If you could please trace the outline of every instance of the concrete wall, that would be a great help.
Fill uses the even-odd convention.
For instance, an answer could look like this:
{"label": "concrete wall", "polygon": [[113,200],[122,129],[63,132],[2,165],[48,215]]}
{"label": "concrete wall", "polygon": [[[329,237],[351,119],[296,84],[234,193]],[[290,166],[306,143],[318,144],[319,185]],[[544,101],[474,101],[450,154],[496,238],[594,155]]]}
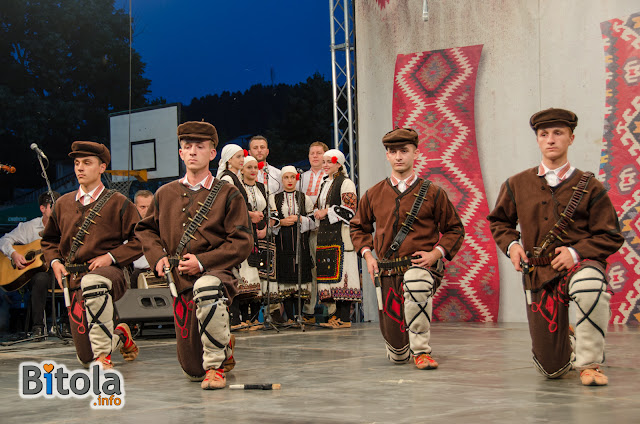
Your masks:
{"label": "concrete wall", "polygon": [[[540,162],[541,157],[527,119],[536,111],[549,107],[561,107],[573,110],[579,117],[575,143],[570,151],[570,163],[582,169],[598,172],[603,128],[605,93],[605,64],[600,22],[625,16],[640,10],[640,3],[636,0],[428,0],[429,18],[425,23],[422,18],[423,0],[389,0],[385,8],[381,7],[385,0],[354,0],[356,24],[359,169],[362,192],[386,176],[380,169],[390,173],[380,139],[392,126],[392,93],[396,54],[403,54],[480,44],[484,45],[478,71],[476,86],[475,116],[478,151],[490,210],[495,203],[499,188],[507,177]],[[505,322],[526,321],[519,276],[504,255],[500,254],[501,295],[499,320]]]}

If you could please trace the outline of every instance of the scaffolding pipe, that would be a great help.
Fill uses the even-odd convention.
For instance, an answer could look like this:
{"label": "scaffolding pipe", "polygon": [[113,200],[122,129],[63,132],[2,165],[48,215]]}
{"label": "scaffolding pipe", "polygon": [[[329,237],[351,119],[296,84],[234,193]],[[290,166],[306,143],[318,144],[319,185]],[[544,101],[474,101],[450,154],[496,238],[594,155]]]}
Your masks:
{"label": "scaffolding pipe", "polygon": [[349,26],[349,0],[344,0],[344,17],[345,45],[346,77],[347,99],[348,140],[349,150],[349,173],[351,181],[356,181],[355,174],[354,158],[355,154],[353,134],[353,113],[352,106],[353,102],[351,70],[351,48]]}
{"label": "scaffolding pipe", "polygon": [[[343,151],[348,158],[348,175],[357,184],[357,139],[355,135],[356,127],[355,95],[354,91],[355,85],[355,72],[353,60],[351,55],[355,53],[355,45],[352,41],[351,8],[353,0],[329,0],[330,10],[331,49],[332,71],[332,83],[334,136],[333,144],[335,148]],[[341,36],[345,39],[335,39]],[[338,9],[342,7],[342,14]],[[344,53],[344,58],[339,55]],[[340,103],[344,99],[344,104]]]}
{"label": "scaffolding pipe", "polygon": [[334,137],[334,148],[339,149],[339,140],[338,136],[339,132],[338,117],[337,83],[336,62],[336,58],[335,31],[334,0],[329,0],[330,12],[330,28],[331,40],[330,48],[331,52],[332,74],[332,85],[333,107]]}

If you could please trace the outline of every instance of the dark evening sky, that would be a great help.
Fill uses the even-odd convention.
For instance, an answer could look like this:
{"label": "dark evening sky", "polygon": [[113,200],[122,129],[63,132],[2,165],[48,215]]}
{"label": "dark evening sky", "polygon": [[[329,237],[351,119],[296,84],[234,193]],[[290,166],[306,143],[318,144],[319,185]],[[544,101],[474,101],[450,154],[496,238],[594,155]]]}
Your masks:
{"label": "dark evening sky", "polygon": [[[229,91],[243,91],[254,84],[271,84],[273,74],[273,82],[295,84],[318,72],[331,80],[329,0],[218,1],[213,0],[132,0],[134,27],[133,46],[147,65],[145,76],[152,80],[150,98],[163,97],[169,102],[189,103],[192,98]],[[128,10],[129,0],[119,0],[115,6]]]}

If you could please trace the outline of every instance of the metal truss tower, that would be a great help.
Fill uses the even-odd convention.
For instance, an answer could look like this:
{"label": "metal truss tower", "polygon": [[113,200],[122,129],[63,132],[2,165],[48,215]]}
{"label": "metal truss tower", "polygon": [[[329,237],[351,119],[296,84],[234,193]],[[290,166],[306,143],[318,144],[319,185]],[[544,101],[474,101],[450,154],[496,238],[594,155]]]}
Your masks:
{"label": "metal truss tower", "polygon": [[330,13],[331,48],[332,70],[333,111],[334,147],[342,151],[345,155],[348,175],[358,188],[357,134],[356,82],[355,49],[354,0],[329,0]]}

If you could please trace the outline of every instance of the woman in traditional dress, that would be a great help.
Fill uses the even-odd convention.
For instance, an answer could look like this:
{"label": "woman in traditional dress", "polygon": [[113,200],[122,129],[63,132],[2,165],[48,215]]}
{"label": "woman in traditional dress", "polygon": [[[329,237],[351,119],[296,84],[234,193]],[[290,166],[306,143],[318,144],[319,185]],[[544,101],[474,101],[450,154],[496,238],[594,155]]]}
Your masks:
{"label": "woman in traditional dress", "polygon": [[243,188],[247,195],[247,201],[249,213],[251,219],[254,238],[254,248],[248,259],[242,263],[240,270],[241,279],[238,293],[240,311],[245,324],[251,325],[250,329],[259,329],[258,317],[262,298],[262,287],[263,281],[260,276],[259,267],[264,258],[259,249],[259,240],[266,238],[266,221],[265,210],[267,205],[265,185],[256,181],[258,173],[258,161],[251,155],[244,157],[244,164],[241,171],[242,183]]}
{"label": "woman in traditional dress", "polygon": [[[309,231],[315,229],[315,221],[312,216],[313,210],[313,204],[310,198],[296,189],[298,173],[294,166],[286,166],[281,170],[282,182],[284,191],[270,196],[270,206],[274,220],[273,231],[275,235],[276,249],[276,272],[278,284],[278,294],[283,303],[288,320],[293,321],[296,314],[300,312],[295,310],[298,294],[307,302],[310,296],[310,289],[313,277],[311,272],[313,265],[309,248]],[[298,289],[298,272],[301,272],[301,285],[300,292]],[[300,227],[300,243],[298,246],[298,223]],[[298,263],[298,254],[300,254],[300,262]]]}
{"label": "woman in traditional dress", "polygon": [[[222,150],[216,177],[232,184],[239,190],[246,202],[247,200],[247,195],[240,179],[240,171],[243,166],[245,154],[245,150],[235,144],[226,144]],[[240,310],[239,305],[241,296],[236,296],[229,308],[231,328],[233,330],[240,328],[241,324]],[[243,279],[241,274],[236,276],[239,282],[240,287],[243,283]],[[245,264],[246,259],[241,266]]]}
{"label": "woman in traditional dress", "polygon": [[323,154],[323,169],[327,175],[323,181],[316,205],[315,217],[319,224],[317,241],[316,260],[318,299],[326,304],[331,312],[333,304],[335,303],[335,313],[325,325],[332,328],[351,327],[350,317],[352,302],[362,302],[362,292],[356,254],[351,240],[349,224],[355,213],[357,205],[357,197],[355,185],[347,176],[344,166],[345,160],[343,153],[335,149],[331,149]]}
{"label": "woman in traditional dress", "polygon": [[243,166],[246,150],[235,144],[226,144],[222,150],[216,177],[219,179],[224,180],[236,186],[246,200],[247,196],[241,181],[240,178],[240,172]]}

